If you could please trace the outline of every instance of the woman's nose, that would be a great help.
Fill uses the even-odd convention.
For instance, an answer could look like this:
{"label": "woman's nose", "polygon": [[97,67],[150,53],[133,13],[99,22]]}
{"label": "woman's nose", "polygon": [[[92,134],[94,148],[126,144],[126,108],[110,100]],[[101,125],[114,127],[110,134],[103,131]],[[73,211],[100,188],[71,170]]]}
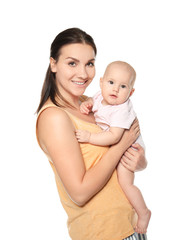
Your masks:
{"label": "woman's nose", "polygon": [[88,76],[86,69],[86,67],[85,66],[81,66],[79,70],[78,76],[83,79],[86,79]]}

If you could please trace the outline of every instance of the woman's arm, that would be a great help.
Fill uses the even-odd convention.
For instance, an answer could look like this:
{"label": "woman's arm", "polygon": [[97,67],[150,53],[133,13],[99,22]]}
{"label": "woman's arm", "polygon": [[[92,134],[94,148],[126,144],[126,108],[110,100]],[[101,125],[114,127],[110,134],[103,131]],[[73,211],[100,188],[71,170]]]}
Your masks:
{"label": "woman's arm", "polygon": [[49,155],[64,185],[66,190],[74,202],[79,205],[83,205],[93,196],[104,187],[111,176],[116,166],[126,149],[136,140],[140,133],[139,126],[137,121],[133,124],[130,130],[126,131],[120,142],[110,148],[96,165],[86,171],[84,163],[78,142],[75,136],[75,130],[70,119],[64,111],[56,108],[48,108],[40,114],[38,121],[38,137],[43,150]]}

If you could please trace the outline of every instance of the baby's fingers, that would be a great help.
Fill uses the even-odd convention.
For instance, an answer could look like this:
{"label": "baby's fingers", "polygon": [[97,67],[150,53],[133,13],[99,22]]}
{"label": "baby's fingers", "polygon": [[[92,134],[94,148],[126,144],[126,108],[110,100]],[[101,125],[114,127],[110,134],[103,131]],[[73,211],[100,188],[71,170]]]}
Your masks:
{"label": "baby's fingers", "polygon": [[78,130],[77,129],[75,133],[76,137],[77,139],[80,135],[80,131]]}
{"label": "baby's fingers", "polygon": [[76,133],[76,137],[78,141],[78,142],[82,142],[82,132],[79,130],[77,130]]}
{"label": "baby's fingers", "polygon": [[89,113],[89,109],[85,106],[84,106],[80,109],[81,113],[86,114],[88,115]]}

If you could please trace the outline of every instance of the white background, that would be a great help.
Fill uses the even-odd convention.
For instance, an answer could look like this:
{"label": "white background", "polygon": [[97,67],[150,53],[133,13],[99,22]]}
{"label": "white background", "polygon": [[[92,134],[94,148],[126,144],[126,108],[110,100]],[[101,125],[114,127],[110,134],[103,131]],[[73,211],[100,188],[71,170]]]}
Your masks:
{"label": "white background", "polygon": [[196,154],[195,150],[196,122],[195,106],[196,58],[196,44],[195,27],[196,19],[194,1],[188,0],[167,0],[163,1],[155,0],[139,0],[71,1],[49,0],[19,1],[10,0],[0,4],[0,27],[1,35],[0,40],[1,92],[0,96],[1,109],[0,126],[1,148],[0,183],[0,218],[1,222],[0,239],[5,240],[11,239],[32,240],[69,239],[66,224],[66,215],[59,200],[52,171],[45,156],[38,147],[35,136],[35,112],[39,102],[41,88],[49,60],[49,51],[50,45],[56,35],[61,31],[70,27],[80,27],[92,36],[97,44],[98,52],[96,63],[97,71],[96,78],[85,94],[91,95],[95,93],[99,87],[99,79],[108,63],[114,60],[124,60],[133,65],[137,72],[136,89],[132,100],[140,122],[143,137],[147,148],[148,168],[144,171],[136,174],[136,184],[142,191],[146,201],[152,212],[152,217],[148,231],[148,240],[183,239],[193,239],[195,235],[196,196],[195,191],[195,170]]}

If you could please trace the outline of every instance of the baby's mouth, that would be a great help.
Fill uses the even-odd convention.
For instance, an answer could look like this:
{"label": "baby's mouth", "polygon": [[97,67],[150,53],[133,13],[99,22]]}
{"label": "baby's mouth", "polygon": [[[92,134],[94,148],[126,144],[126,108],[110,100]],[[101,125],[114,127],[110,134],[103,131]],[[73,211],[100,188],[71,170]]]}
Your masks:
{"label": "baby's mouth", "polygon": [[113,94],[111,95],[110,96],[110,97],[115,98],[117,98],[117,96]]}

